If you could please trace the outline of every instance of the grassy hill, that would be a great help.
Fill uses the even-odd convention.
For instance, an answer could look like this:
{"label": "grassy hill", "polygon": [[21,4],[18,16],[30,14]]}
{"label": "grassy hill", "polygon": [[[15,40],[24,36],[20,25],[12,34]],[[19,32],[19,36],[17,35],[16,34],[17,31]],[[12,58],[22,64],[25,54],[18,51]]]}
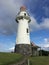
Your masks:
{"label": "grassy hill", "polygon": [[30,57],[30,65],[49,65],[49,56],[40,56],[38,57]]}
{"label": "grassy hill", "polygon": [[7,65],[19,62],[22,58],[23,60],[23,56],[21,54],[11,53],[0,53],[0,65]]}
{"label": "grassy hill", "polygon": [[[8,65],[12,64],[10,65],[17,63],[25,58],[24,57],[24,56],[20,54],[12,53],[0,53],[0,65]],[[29,57],[30,65],[49,65],[49,56],[39,56],[37,57]]]}

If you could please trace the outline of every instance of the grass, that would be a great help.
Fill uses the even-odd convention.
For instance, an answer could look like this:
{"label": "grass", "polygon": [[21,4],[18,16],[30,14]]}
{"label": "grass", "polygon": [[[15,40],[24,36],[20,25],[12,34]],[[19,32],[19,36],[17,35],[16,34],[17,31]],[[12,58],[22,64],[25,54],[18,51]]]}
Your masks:
{"label": "grass", "polygon": [[[10,65],[11,63],[11,65],[20,61],[24,58],[24,56],[20,54],[12,53],[0,53],[0,65]],[[49,56],[39,56],[37,57],[32,57],[28,58],[30,59],[30,65],[49,65]]]}
{"label": "grass", "polygon": [[30,65],[49,65],[49,56],[40,56],[38,57],[30,57]]}
{"label": "grass", "polygon": [[23,60],[23,56],[21,54],[11,53],[0,53],[0,65],[7,65],[19,62],[22,58]]}

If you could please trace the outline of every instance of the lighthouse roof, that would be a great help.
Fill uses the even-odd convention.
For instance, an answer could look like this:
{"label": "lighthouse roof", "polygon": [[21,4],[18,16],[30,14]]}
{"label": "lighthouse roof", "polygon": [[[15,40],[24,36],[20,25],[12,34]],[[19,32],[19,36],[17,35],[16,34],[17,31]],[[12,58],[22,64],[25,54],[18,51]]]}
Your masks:
{"label": "lighthouse roof", "polygon": [[20,8],[20,12],[18,14],[16,18],[17,23],[18,21],[19,20],[24,19],[28,20],[29,23],[31,20],[29,15],[26,10],[26,7],[25,6],[21,6]]}
{"label": "lighthouse roof", "polygon": [[25,6],[21,6],[20,9],[20,11],[26,11],[26,7]]}

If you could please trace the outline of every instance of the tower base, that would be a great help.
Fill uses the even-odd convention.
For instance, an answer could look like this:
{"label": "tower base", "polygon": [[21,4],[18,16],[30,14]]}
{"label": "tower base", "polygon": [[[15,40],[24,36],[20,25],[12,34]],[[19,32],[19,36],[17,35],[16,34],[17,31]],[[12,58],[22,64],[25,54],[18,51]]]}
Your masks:
{"label": "tower base", "polygon": [[16,44],[15,47],[14,53],[15,51],[15,53],[19,53],[25,55],[31,55],[32,54],[31,49],[31,45],[27,44]]}

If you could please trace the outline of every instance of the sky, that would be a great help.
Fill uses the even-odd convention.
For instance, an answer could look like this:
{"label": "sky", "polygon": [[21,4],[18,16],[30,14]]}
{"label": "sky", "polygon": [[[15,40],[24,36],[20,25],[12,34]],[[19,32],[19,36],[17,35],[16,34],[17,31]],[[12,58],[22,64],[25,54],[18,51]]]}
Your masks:
{"label": "sky", "polygon": [[18,24],[16,23],[15,19],[17,14],[20,10],[20,7],[24,5],[25,7],[26,5],[27,10],[29,13],[31,20],[30,24],[29,22],[30,34],[30,38],[31,42],[33,42],[37,45],[41,47],[43,48],[41,49],[48,50],[49,52],[49,0],[0,0],[0,52],[5,52],[13,50],[16,43],[17,33]]}

